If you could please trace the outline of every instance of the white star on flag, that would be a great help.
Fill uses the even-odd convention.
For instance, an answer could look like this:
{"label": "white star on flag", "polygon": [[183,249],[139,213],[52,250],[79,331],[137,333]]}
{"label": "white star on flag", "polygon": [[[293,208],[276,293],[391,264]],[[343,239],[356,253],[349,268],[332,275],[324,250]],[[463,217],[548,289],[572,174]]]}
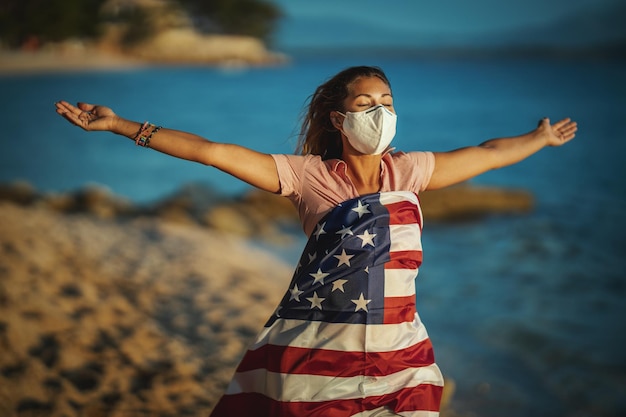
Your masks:
{"label": "white star on flag", "polygon": [[357,213],[358,213],[359,219],[363,216],[362,215],[369,213],[372,213],[368,210],[369,204],[362,205],[361,201],[359,200],[357,204],[359,205],[351,210]]}
{"label": "white star on flag", "polygon": [[338,267],[344,264],[350,267],[350,259],[355,256],[353,255],[347,255],[344,248],[342,251],[341,255],[332,255],[339,260],[339,262],[337,266]]}
{"label": "white star on flag", "polygon": [[319,270],[315,273],[308,274],[315,279],[314,280],[313,285],[319,282],[323,285],[324,285],[324,283],[323,279],[329,275],[329,273],[326,273],[322,272],[320,268],[317,269]]}
{"label": "white star on flag", "polygon": [[316,239],[320,239],[319,238],[322,234],[326,234],[326,230],[325,232],[324,227],[327,224],[325,223],[321,223],[323,224],[318,224],[317,227],[316,232],[315,230],[314,234],[316,237]]}
{"label": "white star on flag", "polygon": [[373,242],[373,240],[376,235],[377,234],[370,234],[368,230],[365,230],[363,234],[357,235],[357,237],[358,237],[362,240],[361,247],[365,247],[368,244],[372,245],[370,246],[375,246]]}
{"label": "white star on flag", "polygon": [[291,294],[290,297],[290,301],[295,299],[296,301],[300,302],[299,296],[304,292],[302,290],[301,292],[298,288],[297,284],[294,284],[294,288],[293,288],[289,290]]}
{"label": "white star on flag", "polygon": [[318,297],[317,293],[315,291],[312,297],[305,298],[312,303],[311,304],[311,309],[316,308],[322,309],[321,303],[326,299],[324,298]]}
{"label": "white star on flag", "polygon": [[341,235],[341,239],[344,239],[346,235],[354,235],[350,227],[345,227],[344,225],[343,229],[340,230],[335,233]]}
{"label": "white star on flag", "polygon": [[355,311],[356,312],[362,309],[363,310],[367,312],[368,312],[367,305],[371,300],[367,300],[363,298],[363,293],[361,293],[359,299],[354,300],[350,300],[356,304]]}
{"label": "white star on flag", "polygon": [[335,291],[336,290],[340,290],[340,291],[345,293],[344,288],[343,289],[344,284],[348,282],[348,280],[342,279],[337,279],[337,280],[333,282],[333,286],[331,292]]}

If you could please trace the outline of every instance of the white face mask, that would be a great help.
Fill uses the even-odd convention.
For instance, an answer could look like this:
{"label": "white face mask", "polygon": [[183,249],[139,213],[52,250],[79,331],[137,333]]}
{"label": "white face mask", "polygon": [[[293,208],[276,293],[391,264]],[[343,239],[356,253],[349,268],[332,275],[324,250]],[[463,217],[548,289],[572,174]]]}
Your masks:
{"label": "white face mask", "polygon": [[377,105],[367,110],[359,112],[346,112],[345,116],[342,127],[344,133],[352,147],[363,154],[370,154],[374,155],[383,153],[388,147],[396,133],[396,126],[397,116],[389,110],[383,105]]}

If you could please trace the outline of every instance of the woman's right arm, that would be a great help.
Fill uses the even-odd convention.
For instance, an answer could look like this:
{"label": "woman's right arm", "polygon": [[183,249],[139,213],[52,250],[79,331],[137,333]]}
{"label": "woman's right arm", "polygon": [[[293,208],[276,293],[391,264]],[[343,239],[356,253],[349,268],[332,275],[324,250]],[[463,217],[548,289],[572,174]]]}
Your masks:
{"label": "woman's right arm", "polygon": [[[271,192],[277,193],[281,188],[275,163],[271,155],[258,152],[238,145],[213,142],[191,133],[166,128],[162,128],[150,138],[150,148],[175,157],[212,166],[258,188]],[[74,106],[65,101],[55,103],[57,112],[73,124],[89,131],[108,131],[132,139],[136,137],[142,127],[141,123],[124,119],[116,115],[110,108],[83,103]]]}

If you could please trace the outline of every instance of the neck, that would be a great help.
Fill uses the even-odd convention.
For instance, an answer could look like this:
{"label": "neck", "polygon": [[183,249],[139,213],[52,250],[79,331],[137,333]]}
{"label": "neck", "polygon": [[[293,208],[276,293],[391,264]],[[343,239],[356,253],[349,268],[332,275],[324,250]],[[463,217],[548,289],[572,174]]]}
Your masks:
{"label": "neck", "polygon": [[381,163],[382,155],[351,155],[344,152],[343,159],[347,165],[347,174],[360,194],[367,194],[377,192],[380,190],[380,185]]}

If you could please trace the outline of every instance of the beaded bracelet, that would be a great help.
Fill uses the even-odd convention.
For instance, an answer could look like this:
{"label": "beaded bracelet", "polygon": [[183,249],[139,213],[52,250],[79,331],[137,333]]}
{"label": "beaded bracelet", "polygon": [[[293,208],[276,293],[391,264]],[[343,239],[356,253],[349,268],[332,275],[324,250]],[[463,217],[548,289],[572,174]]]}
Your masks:
{"label": "beaded bracelet", "polygon": [[135,141],[136,145],[141,146],[145,146],[146,144],[146,136],[145,134],[149,128],[154,128],[154,125],[149,123],[148,121],[145,121],[141,127],[138,133],[135,137]]}
{"label": "beaded bracelet", "polygon": [[161,126],[156,126],[149,135],[146,139],[144,145],[142,146],[147,147],[149,147],[149,143],[154,134],[155,134],[163,127]]}

